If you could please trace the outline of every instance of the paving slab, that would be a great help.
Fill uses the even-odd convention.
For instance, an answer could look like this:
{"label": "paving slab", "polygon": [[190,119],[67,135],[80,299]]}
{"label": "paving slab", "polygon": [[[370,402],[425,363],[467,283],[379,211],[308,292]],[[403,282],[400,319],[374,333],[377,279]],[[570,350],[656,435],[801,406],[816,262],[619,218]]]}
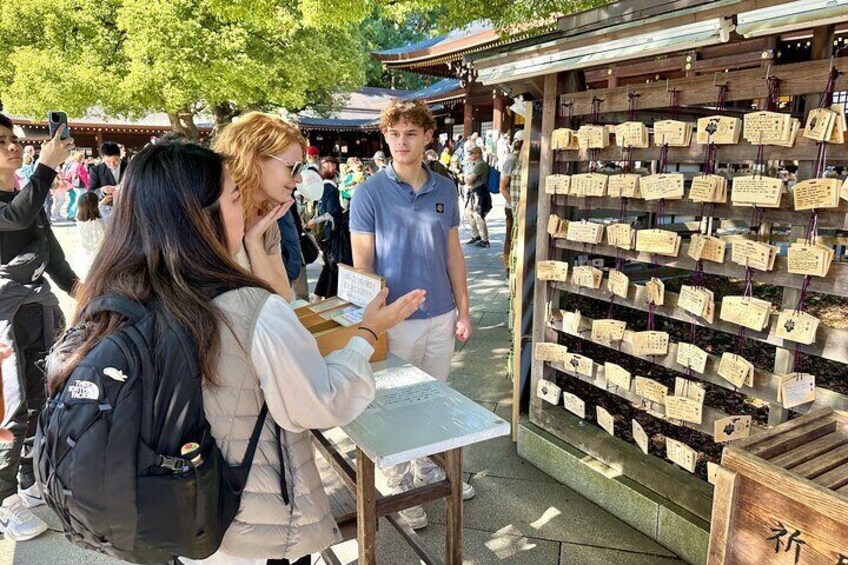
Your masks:
{"label": "paving slab", "polygon": [[627,552],[603,548],[581,545],[563,543],[561,547],[559,565],[684,565],[679,559],[658,555],[633,552]]}

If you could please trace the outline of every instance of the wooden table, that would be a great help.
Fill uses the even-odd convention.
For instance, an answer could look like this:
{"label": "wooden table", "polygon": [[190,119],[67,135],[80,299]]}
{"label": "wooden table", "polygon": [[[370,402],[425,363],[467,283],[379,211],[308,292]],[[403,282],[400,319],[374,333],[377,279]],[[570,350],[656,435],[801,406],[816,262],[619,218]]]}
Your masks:
{"label": "wooden table", "polygon": [[[390,356],[388,361],[375,365],[376,399],[360,417],[342,429],[356,446],[356,469],[322,432],[313,432],[316,447],[344,484],[355,494],[356,504],[355,514],[349,509],[337,511],[337,521],[344,537],[351,540],[356,535],[359,551],[358,565],[376,565],[375,540],[378,520],[384,516],[427,564],[461,565],[463,552],[462,541],[462,447],[510,434],[510,424],[493,413],[416,368]],[[380,496],[375,487],[376,468],[386,468],[422,457],[429,457],[445,470],[445,480],[391,496]],[[446,499],[446,554],[444,560],[437,558],[427,549],[414,531],[397,515],[399,511],[442,498]],[[321,554],[329,564],[339,563],[331,548]]]}

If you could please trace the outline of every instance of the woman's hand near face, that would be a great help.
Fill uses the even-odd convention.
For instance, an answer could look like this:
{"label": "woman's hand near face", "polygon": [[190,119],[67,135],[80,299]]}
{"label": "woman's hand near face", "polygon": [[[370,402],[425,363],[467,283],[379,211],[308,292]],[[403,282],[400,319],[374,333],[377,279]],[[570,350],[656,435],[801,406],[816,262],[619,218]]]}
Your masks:
{"label": "woman's hand near face", "polygon": [[264,215],[258,215],[247,220],[244,240],[246,248],[258,245],[264,248],[263,241],[263,236],[274,223],[285,215],[294,203],[294,199],[277,205]]}

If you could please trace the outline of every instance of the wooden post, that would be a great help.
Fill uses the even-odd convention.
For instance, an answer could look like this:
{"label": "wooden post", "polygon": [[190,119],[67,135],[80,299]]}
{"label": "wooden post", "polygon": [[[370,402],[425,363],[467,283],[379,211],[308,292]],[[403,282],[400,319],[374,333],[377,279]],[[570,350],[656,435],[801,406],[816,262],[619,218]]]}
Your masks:
{"label": "wooden post", "polygon": [[375,546],[377,519],[376,508],[375,472],[374,464],[363,451],[357,448],[356,452],[357,468],[356,500],[357,510],[358,565],[376,565],[376,550]]}
{"label": "wooden post", "polygon": [[463,116],[464,122],[464,140],[467,140],[471,136],[474,126],[473,122],[474,114],[474,109],[473,105],[466,100],[464,107],[464,112]]}
{"label": "wooden post", "polygon": [[462,565],[463,559],[463,505],[462,494],[463,488],[462,465],[462,448],[447,451],[445,455],[446,463],[446,476],[451,485],[451,495],[447,498],[445,506],[446,526],[446,565]]}
{"label": "wooden post", "polygon": [[493,130],[499,134],[500,134],[507,130],[504,127],[505,101],[505,97],[501,96],[497,96],[493,101]]}

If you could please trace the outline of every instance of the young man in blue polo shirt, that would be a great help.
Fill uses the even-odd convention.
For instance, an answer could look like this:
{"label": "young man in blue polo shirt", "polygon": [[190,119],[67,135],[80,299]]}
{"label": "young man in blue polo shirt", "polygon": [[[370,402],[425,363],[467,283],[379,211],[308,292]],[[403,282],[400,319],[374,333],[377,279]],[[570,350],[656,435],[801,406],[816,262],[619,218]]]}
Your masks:
{"label": "young man in blue polo shirt", "polygon": [[[455,186],[452,181],[430,171],[423,163],[425,150],[432,140],[436,122],[423,101],[393,101],[382,113],[380,127],[393,157],[391,163],[360,187],[351,202],[350,215],[351,240],[355,267],[384,277],[390,292],[388,299],[389,304],[410,290],[420,288],[427,291],[426,301],[419,311],[388,332],[389,350],[443,382],[447,381],[455,340],[467,342],[472,333],[469,311],[466,264],[458,233],[460,218]],[[441,480],[444,473],[427,458],[386,470],[389,486],[396,492],[403,492],[421,484]],[[400,512],[414,530],[428,525],[423,506]],[[474,496],[473,487],[465,483],[462,496],[466,500]]]}

